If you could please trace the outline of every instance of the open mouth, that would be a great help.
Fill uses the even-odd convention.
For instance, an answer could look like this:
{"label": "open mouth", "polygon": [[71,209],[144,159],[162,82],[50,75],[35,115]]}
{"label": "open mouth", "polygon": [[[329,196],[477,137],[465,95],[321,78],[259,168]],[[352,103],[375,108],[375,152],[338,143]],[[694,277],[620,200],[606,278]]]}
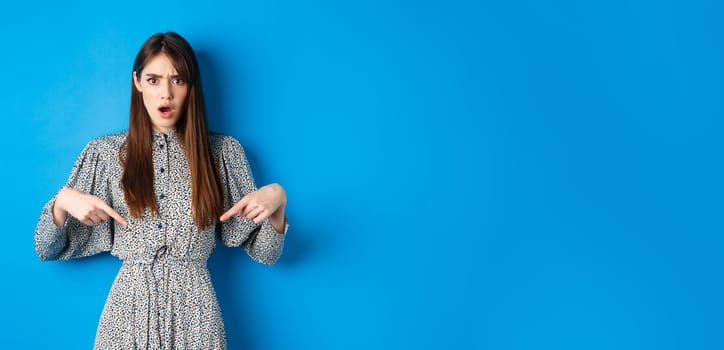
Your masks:
{"label": "open mouth", "polygon": [[171,106],[162,106],[158,108],[158,110],[160,113],[161,117],[165,118],[169,118],[172,114],[174,110]]}

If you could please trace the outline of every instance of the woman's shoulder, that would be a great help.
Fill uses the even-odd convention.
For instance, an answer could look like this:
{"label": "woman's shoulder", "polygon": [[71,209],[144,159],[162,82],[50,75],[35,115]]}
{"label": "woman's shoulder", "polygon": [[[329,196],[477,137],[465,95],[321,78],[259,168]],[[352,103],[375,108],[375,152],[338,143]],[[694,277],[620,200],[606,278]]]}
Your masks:
{"label": "woman's shoulder", "polygon": [[97,137],[91,140],[86,147],[86,149],[93,150],[101,153],[110,151],[114,152],[118,151],[125,142],[127,135],[127,131],[124,131],[116,133],[110,134]]}
{"label": "woman's shoulder", "polygon": [[211,149],[216,152],[220,152],[232,150],[240,149],[242,148],[240,143],[235,137],[228,135],[218,133],[214,132],[209,132],[209,142]]}

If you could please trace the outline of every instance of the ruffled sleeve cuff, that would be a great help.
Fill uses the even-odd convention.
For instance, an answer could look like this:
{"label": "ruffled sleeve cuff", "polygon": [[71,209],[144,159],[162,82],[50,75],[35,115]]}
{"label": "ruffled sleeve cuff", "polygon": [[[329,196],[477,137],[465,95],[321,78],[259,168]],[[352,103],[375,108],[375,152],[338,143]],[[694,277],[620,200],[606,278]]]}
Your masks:
{"label": "ruffled sleeve cuff", "polygon": [[262,222],[255,236],[244,244],[244,248],[248,255],[255,261],[268,266],[275,264],[282,254],[284,242],[288,228],[288,224],[285,222],[284,232],[279,232],[274,228],[269,219],[262,220]]}
{"label": "ruffled sleeve cuff", "polygon": [[55,202],[55,196],[49,202],[45,204],[41,211],[39,221],[36,227],[34,243],[36,252],[41,260],[46,261],[56,259],[59,254],[66,245],[65,224],[61,227],[55,225],[53,217],[53,209]]}

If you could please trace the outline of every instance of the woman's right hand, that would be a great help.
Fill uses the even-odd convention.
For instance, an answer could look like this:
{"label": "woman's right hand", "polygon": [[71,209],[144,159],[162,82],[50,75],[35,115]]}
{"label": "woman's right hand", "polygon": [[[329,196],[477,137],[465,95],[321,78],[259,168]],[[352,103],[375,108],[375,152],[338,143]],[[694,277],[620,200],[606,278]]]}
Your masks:
{"label": "woman's right hand", "polygon": [[86,194],[71,188],[64,188],[57,194],[53,210],[53,216],[54,222],[58,227],[62,227],[66,219],[68,214],[74,217],[84,224],[90,226],[104,222],[110,217],[114,219],[123,226],[127,226],[127,221],[111,207],[98,197]]}

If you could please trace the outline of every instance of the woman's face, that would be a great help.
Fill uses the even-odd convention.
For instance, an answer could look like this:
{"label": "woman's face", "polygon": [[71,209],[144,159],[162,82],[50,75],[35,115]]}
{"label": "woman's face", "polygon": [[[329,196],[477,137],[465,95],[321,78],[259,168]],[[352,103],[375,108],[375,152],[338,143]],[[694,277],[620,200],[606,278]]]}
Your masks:
{"label": "woman's face", "polygon": [[134,84],[137,90],[141,93],[145,107],[150,117],[152,125],[154,130],[160,132],[167,132],[174,129],[176,124],[183,112],[182,110],[188,91],[188,85],[186,81],[181,78],[172,63],[165,54],[159,54],[151,58],[141,72],[133,72],[134,76]]}

